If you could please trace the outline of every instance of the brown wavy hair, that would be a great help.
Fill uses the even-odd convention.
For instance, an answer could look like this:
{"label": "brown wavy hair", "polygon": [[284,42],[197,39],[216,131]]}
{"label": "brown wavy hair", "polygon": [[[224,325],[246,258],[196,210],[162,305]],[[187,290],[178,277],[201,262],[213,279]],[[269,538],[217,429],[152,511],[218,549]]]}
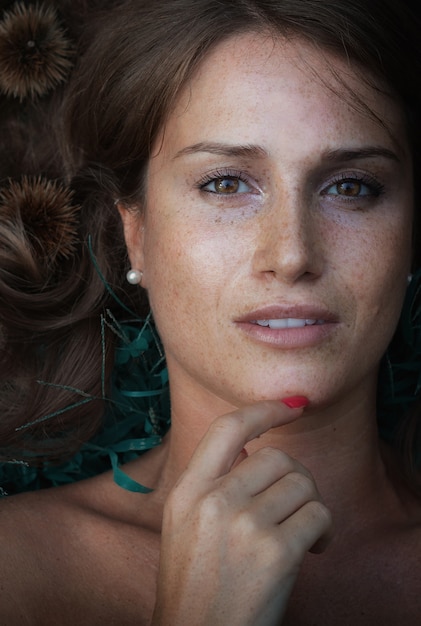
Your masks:
{"label": "brown wavy hair", "polygon": [[[406,117],[416,173],[419,169],[421,138],[421,96],[420,11],[415,2],[396,0],[207,0],[135,0],[120,3],[95,21],[95,37],[88,24],[84,47],[57,119],[66,178],[80,207],[79,244],[73,255],[33,280],[29,268],[38,265],[31,248],[17,238],[14,250],[11,243],[0,262],[0,320],[4,327],[1,373],[4,391],[0,400],[2,415],[0,438],[15,456],[23,447],[59,456],[71,451],[99,427],[103,408],[101,401],[67,412],[32,429],[24,438],[15,427],[64,407],[70,402],[69,392],[37,384],[36,379],[81,388],[99,398],[101,346],[98,321],[102,312],[109,307],[118,315],[118,308],[95,271],[87,244],[89,236],[103,276],[122,301],[138,309],[148,307],[137,289],[123,284],[128,262],[120,222],[115,206],[116,199],[128,205],[140,204],[145,194],[145,176],[152,145],[178,97],[207,53],[224,39],[243,32],[264,32],[275,35],[304,37],[322,49],[349,59],[366,76],[375,76],[401,105]],[[109,336],[106,371],[107,381],[113,365],[113,338]],[[419,266],[419,232],[415,227],[414,266]],[[354,107],[366,106],[351,94]],[[31,276],[25,285],[15,277]],[[54,444],[45,448],[46,439]]]}

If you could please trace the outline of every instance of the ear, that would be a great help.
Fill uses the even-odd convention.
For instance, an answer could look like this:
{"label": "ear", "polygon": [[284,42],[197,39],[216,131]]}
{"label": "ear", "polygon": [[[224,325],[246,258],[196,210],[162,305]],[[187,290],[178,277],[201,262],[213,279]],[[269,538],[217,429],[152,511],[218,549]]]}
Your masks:
{"label": "ear", "polygon": [[127,207],[119,202],[116,205],[122,220],[126,245],[132,269],[133,268],[144,272],[144,238],[143,215],[141,211],[135,207]]}

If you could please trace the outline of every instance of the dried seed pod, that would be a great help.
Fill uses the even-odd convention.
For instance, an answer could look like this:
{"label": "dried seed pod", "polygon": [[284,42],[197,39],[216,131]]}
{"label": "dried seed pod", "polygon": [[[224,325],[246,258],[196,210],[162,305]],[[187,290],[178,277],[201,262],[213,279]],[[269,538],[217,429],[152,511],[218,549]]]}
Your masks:
{"label": "dried seed pod", "polygon": [[15,97],[21,101],[28,97],[34,99],[45,94],[59,84],[65,81],[73,65],[72,59],[74,55],[73,46],[59,22],[54,8],[38,4],[25,6],[22,2],[17,2],[11,10],[4,13],[3,18],[0,22],[0,90],[7,96]]}
{"label": "dried seed pod", "polygon": [[39,176],[35,177],[23,176],[19,181],[10,180],[8,185],[0,189],[0,221],[9,223],[20,224],[24,230],[26,238],[36,254],[48,264],[52,263],[58,258],[69,258],[75,251],[78,241],[78,220],[80,207],[72,203],[73,191],[57,180],[50,180]]}

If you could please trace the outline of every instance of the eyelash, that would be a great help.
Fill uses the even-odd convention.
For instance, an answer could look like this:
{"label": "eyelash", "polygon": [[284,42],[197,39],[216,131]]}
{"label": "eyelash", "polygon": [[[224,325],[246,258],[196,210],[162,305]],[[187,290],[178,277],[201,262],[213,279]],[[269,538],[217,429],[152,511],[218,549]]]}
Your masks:
{"label": "eyelash", "polygon": [[[353,172],[345,172],[333,178],[328,184],[324,186],[320,193],[325,196],[339,197],[343,200],[350,202],[367,198],[377,198],[383,194],[385,190],[384,185],[371,175]],[[249,178],[244,172],[231,169],[221,169],[204,175],[194,186],[205,193],[209,193],[220,197],[226,195],[230,195],[234,196],[244,194],[248,192],[236,192],[224,194],[206,189],[206,185],[221,179],[231,179],[240,181],[250,188],[250,193],[252,193],[252,185]],[[340,194],[329,194],[328,190],[333,187],[345,182],[350,182],[359,184],[368,188],[369,193],[355,196],[348,196]]]}
{"label": "eyelash", "polygon": [[[221,194],[215,191],[212,191],[205,189],[207,185],[219,179],[233,179],[242,182],[249,187],[252,186],[250,182],[249,178],[244,172],[236,170],[225,169],[223,170],[218,170],[209,174],[204,175],[197,183],[195,186],[202,191],[206,193],[209,193],[220,196],[227,195],[231,194]],[[239,195],[234,193],[231,195]],[[239,193],[245,193],[244,191]]]}
{"label": "eyelash", "polygon": [[[321,193],[323,195],[328,196],[326,195],[338,196],[346,200],[351,201],[370,197],[377,198],[383,194],[385,190],[384,185],[371,175],[359,173],[346,173],[341,174],[325,185]],[[356,196],[348,196],[339,194],[328,194],[327,191],[333,187],[345,182],[350,182],[359,184],[368,188],[369,193]]]}

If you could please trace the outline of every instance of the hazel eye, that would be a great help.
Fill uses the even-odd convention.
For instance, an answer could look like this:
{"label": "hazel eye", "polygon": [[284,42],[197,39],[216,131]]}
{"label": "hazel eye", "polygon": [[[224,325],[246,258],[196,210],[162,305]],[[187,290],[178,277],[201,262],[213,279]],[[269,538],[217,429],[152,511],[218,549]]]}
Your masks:
{"label": "hazel eye", "polygon": [[229,176],[225,176],[223,177],[215,178],[203,185],[202,189],[209,192],[218,194],[227,195],[238,193],[246,193],[250,191],[249,186],[243,181],[237,177]]}
{"label": "hazel eye", "polygon": [[353,198],[354,197],[362,197],[372,195],[374,195],[373,192],[368,185],[365,184],[361,181],[354,179],[345,179],[330,186],[326,191],[327,194],[344,196]]}

